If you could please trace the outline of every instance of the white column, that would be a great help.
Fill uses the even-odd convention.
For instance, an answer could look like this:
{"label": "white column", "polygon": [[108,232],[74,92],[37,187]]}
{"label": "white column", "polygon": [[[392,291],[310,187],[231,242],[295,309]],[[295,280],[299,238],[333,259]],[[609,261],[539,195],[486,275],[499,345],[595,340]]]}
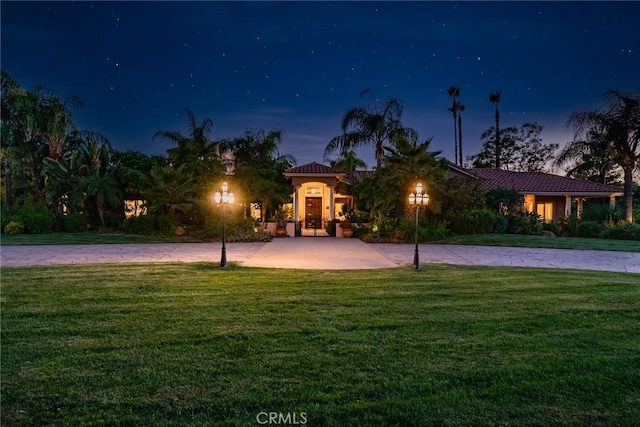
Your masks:
{"label": "white column", "polygon": [[568,217],[571,215],[572,211],[571,196],[567,196],[569,195],[565,196],[565,216]]}
{"label": "white column", "polygon": [[610,208],[613,209],[615,208],[616,204],[616,200],[615,196],[611,195],[610,198]]}
{"label": "white column", "polygon": [[294,220],[297,221],[299,220],[299,195],[300,185],[296,185],[295,187],[294,194]]}
{"label": "white column", "polygon": [[583,204],[583,200],[580,196],[577,200],[577,213],[578,217],[582,218]]}
{"label": "white column", "polygon": [[334,186],[329,186],[329,220],[333,220],[335,217],[335,203]]}

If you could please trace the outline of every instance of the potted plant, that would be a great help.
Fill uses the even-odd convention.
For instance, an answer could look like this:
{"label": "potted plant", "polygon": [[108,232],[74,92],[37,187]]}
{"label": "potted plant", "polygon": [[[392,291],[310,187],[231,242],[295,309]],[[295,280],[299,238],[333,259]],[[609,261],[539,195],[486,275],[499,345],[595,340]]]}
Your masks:
{"label": "potted plant", "polygon": [[352,237],[353,235],[353,227],[351,221],[348,219],[346,219],[340,222],[340,226],[342,230],[343,237],[348,238]]}
{"label": "potted plant", "polygon": [[353,237],[353,227],[352,220],[354,219],[355,213],[349,205],[345,204],[342,208],[342,214],[344,218],[339,225],[342,230],[343,237],[348,238]]}
{"label": "potted plant", "polygon": [[274,215],[274,219],[276,224],[276,228],[275,233],[276,237],[287,237],[287,232],[286,228],[287,222],[285,212],[282,210],[278,210]]}

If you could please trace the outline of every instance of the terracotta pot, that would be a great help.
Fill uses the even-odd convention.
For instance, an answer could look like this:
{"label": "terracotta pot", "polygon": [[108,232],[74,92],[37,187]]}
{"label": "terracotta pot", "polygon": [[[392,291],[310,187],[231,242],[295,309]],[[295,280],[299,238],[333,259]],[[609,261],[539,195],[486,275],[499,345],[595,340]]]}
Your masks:
{"label": "terracotta pot", "polygon": [[353,229],[351,228],[343,228],[342,231],[343,237],[348,238],[349,238],[353,236]]}
{"label": "terracotta pot", "polygon": [[283,237],[287,236],[287,232],[286,227],[276,227],[275,233],[276,237]]}

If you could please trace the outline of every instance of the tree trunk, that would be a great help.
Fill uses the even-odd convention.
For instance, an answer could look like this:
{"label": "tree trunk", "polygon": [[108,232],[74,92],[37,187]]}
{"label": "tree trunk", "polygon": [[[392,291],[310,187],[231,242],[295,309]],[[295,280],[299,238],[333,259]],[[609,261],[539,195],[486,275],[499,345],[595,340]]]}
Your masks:
{"label": "tree trunk", "polygon": [[10,163],[8,157],[4,157],[3,160],[4,166],[5,180],[6,202],[6,207],[10,210],[12,209],[13,205],[12,181],[12,173]]}
{"label": "tree trunk", "polygon": [[375,148],[375,154],[377,166],[378,171],[379,170],[381,169],[383,165],[384,155],[384,144],[383,142],[379,137]]}
{"label": "tree trunk", "polygon": [[104,207],[104,198],[98,192],[95,196],[95,204],[99,217],[101,224],[103,228],[106,228],[104,217],[105,212]]}
{"label": "tree trunk", "polygon": [[454,163],[458,164],[458,144],[457,131],[458,133],[457,126],[457,119],[455,97],[454,98],[453,106],[452,108],[454,127]]}
{"label": "tree trunk", "polygon": [[462,139],[462,134],[461,119],[461,115],[458,115],[458,141],[459,147],[458,151],[459,155],[459,165],[462,166],[463,164],[463,160]]}
{"label": "tree trunk", "polygon": [[632,223],[633,221],[633,173],[634,167],[625,167],[624,170],[624,217],[627,222]]}
{"label": "tree trunk", "polygon": [[495,133],[495,168],[500,169],[501,164],[500,155],[501,157],[500,134],[499,123],[500,119],[499,110],[496,104],[495,117],[496,126]]}

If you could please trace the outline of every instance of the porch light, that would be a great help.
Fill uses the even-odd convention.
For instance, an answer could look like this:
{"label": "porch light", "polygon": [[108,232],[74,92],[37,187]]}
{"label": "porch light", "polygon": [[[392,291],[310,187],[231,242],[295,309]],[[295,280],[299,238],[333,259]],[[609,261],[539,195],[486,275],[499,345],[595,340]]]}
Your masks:
{"label": "porch light", "polygon": [[415,270],[419,270],[419,250],[418,246],[419,230],[419,207],[428,205],[429,200],[429,196],[427,193],[423,193],[423,187],[422,183],[418,183],[416,187],[414,192],[410,193],[409,198],[409,204],[416,207],[415,217],[416,221],[415,230],[415,245],[413,265]]}
{"label": "porch light", "polygon": [[222,251],[221,256],[220,267],[227,267],[226,252],[226,220],[225,209],[234,202],[234,196],[233,192],[228,191],[229,187],[226,181],[221,185],[222,192],[216,191],[214,195],[214,200],[217,206],[222,208]]}

